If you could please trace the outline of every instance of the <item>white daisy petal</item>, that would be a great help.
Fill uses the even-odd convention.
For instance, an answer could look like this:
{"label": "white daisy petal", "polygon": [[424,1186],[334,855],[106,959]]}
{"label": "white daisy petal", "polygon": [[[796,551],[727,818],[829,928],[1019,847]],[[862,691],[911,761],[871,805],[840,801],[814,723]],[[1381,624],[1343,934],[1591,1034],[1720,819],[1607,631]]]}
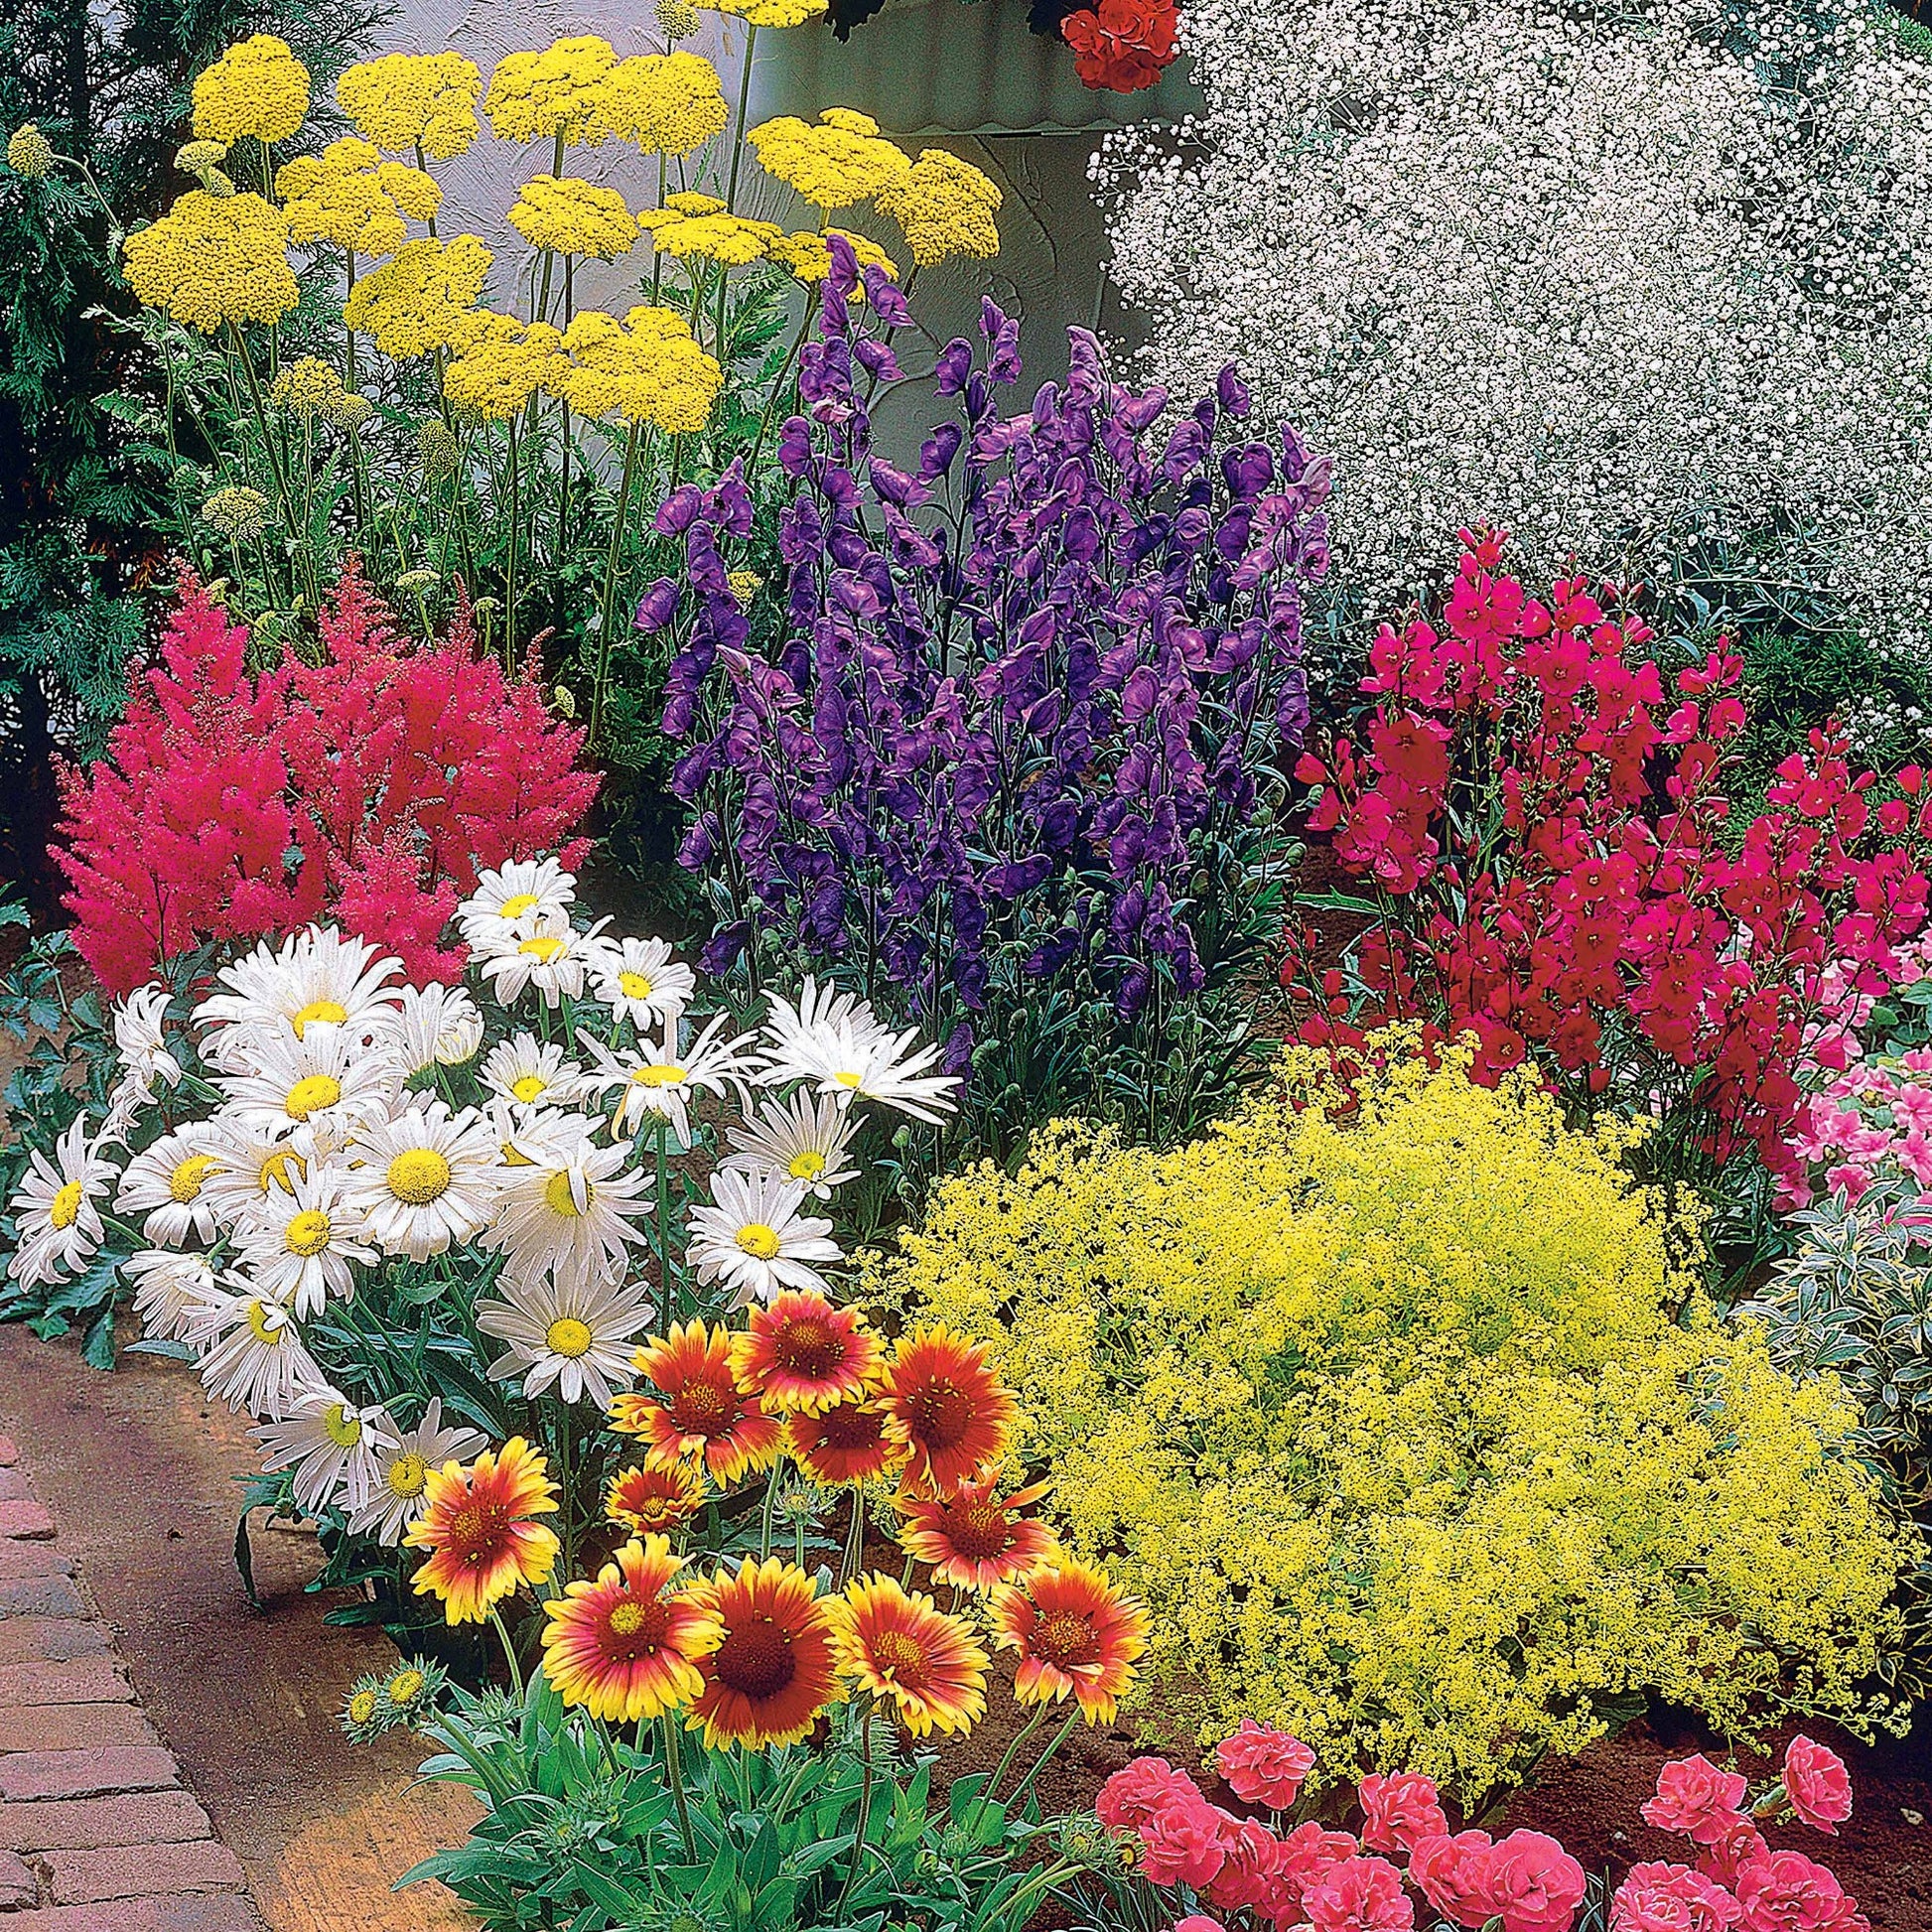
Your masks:
{"label": "white daisy petal", "polygon": [[500,1297],[478,1302],[478,1328],[506,1341],[510,1349],[488,1369],[492,1381],[521,1376],[525,1396],[533,1399],[553,1389],[566,1403],[590,1402],[603,1409],[635,1378],[630,1360],[637,1340],[654,1312],[642,1281],[627,1288],[616,1281],[558,1281],[547,1275],[532,1281],[500,1284]]}
{"label": "white daisy petal", "polygon": [[799,1215],[806,1191],[804,1183],[765,1173],[745,1173],[721,1169],[711,1177],[712,1205],[693,1205],[689,1211],[687,1257],[702,1281],[725,1284],[733,1291],[735,1307],[746,1307],[754,1300],[771,1301],[782,1288],[829,1290],[826,1280],[810,1263],[842,1260],[842,1251],[829,1237],[833,1222]]}
{"label": "white daisy petal", "polygon": [[483,1117],[471,1108],[454,1115],[441,1099],[429,1099],[387,1121],[364,1123],[348,1151],[351,1167],[345,1200],[363,1215],[369,1237],[385,1252],[422,1261],[478,1234],[494,1212],[498,1143]]}

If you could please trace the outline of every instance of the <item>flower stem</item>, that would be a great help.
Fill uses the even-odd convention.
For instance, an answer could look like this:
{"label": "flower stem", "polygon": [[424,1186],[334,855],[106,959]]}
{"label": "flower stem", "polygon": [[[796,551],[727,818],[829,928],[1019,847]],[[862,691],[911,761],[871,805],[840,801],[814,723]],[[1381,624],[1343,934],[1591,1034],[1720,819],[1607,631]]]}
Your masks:
{"label": "flower stem", "polygon": [[727,212],[736,213],[736,197],[746,137],[750,89],[758,30],[756,24],[749,24],[747,42],[742,74],[727,200]]}
{"label": "flower stem", "polygon": [[1037,1704],[1026,1723],[1014,1735],[985,1789],[985,1796],[990,1802],[996,1794],[999,1786],[1024,1745],[1037,1729],[1045,1718],[1047,1706],[1043,1702]]}
{"label": "flower stem", "polygon": [[642,423],[634,421],[629,425],[619,493],[615,508],[602,597],[598,665],[592,699],[590,738],[593,747],[598,744],[614,642],[615,592],[621,551]]}
{"label": "flower stem", "polygon": [[[1016,1788],[1007,1802],[1011,1807],[1020,1805],[1049,1761],[1055,1755],[1084,1715],[1076,1705],[1027,1775]],[[1043,1715],[1045,1706],[1040,1707]]]}
{"label": "flower stem", "polygon": [[767,1485],[761,1516],[760,1561],[769,1558],[772,1546],[775,1500],[783,1469],[783,1460],[774,1461]]}
{"label": "flower stem", "polygon": [[834,1923],[844,1918],[846,1905],[856,1884],[865,1854],[874,1778],[872,1751],[872,1727],[875,1706],[868,1701],[861,1725],[862,1781],[857,1816],[852,1862],[831,1916]]}
{"label": "flower stem", "polygon": [[687,1863],[697,1863],[697,1848],[685,1791],[677,1716],[671,1713],[662,1720],[665,1750],[665,1776],[673,1792]]}
{"label": "flower stem", "polygon": [[489,1612],[490,1619],[498,1633],[507,1663],[514,1695],[520,1704],[524,1694],[524,1682],[521,1669],[509,1631],[503,1620],[499,1609],[492,1605]]}

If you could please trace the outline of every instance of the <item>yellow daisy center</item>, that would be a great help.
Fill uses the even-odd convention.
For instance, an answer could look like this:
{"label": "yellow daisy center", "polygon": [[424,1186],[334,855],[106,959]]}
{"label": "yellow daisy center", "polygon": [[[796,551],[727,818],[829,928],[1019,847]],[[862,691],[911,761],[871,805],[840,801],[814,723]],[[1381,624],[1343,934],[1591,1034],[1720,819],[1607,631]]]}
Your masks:
{"label": "yellow daisy center", "polygon": [[342,1448],[354,1448],[361,1443],[363,1434],[360,1422],[349,1414],[345,1405],[338,1403],[330,1406],[324,1416],[325,1432],[333,1443]]}
{"label": "yellow daisy center", "polygon": [[863,1074],[857,1071],[838,1071],[832,1076],[835,1085],[851,1090],[857,1090],[862,1084]]}
{"label": "yellow daisy center", "polygon": [[741,1227],[735,1237],[740,1248],[749,1255],[761,1260],[770,1260],[779,1253],[780,1237],[769,1225],[755,1222]]}
{"label": "yellow daisy center", "polygon": [[551,1352],[570,1359],[580,1358],[590,1351],[594,1340],[593,1332],[586,1323],[574,1317],[564,1316],[552,1321],[546,1331],[545,1342]]}
{"label": "yellow daisy center", "polygon": [[586,1182],[584,1209],[580,1210],[573,1195],[570,1173],[558,1173],[551,1175],[545,1186],[544,1194],[546,1203],[552,1211],[562,1217],[575,1218],[588,1209],[597,1196],[595,1186]]}
{"label": "yellow daisy center", "polygon": [[641,973],[625,970],[619,973],[619,986],[624,998],[635,1001],[646,1001],[652,996],[653,986],[649,978]]}
{"label": "yellow daisy center", "polygon": [[404,1706],[414,1701],[422,1693],[425,1682],[424,1673],[410,1669],[397,1673],[386,1685],[387,1694],[393,1704]]}
{"label": "yellow daisy center", "polygon": [[635,1634],[643,1625],[645,1618],[644,1609],[632,1602],[619,1603],[609,1614],[609,1628],[619,1635],[627,1636]]}
{"label": "yellow daisy center", "polygon": [[49,1216],[52,1227],[63,1231],[72,1226],[78,1217],[83,1196],[81,1182],[69,1180],[63,1184],[56,1193],[50,1206]]}
{"label": "yellow daisy center", "polygon": [[539,935],[519,942],[519,952],[537,959],[540,963],[549,964],[566,950],[566,941],[551,935]]}
{"label": "yellow daisy center", "polygon": [[306,1164],[300,1156],[292,1151],[285,1150],[270,1154],[262,1163],[258,1173],[258,1191],[265,1196],[272,1185],[292,1191],[291,1169],[296,1176],[306,1176]]}
{"label": "yellow daisy center", "polygon": [[511,1083],[510,1091],[516,1100],[525,1104],[534,1103],[548,1088],[549,1082],[539,1075],[532,1073],[520,1077]]}
{"label": "yellow daisy center", "polygon": [[534,909],[540,902],[536,895],[525,893],[516,895],[504,901],[500,909],[499,916],[506,919],[514,919]]}
{"label": "yellow daisy center", "polygon": [[426,1485],[427,1465],[423,1457],[411,1450],[405,1450],[397,1455],[389,1465],[386,1474],[387,1485],[394,1496],[406,1499],[414,1498],[422,1494]]}
{"label": "yellow daisy center", "polygon": [[371,1722],[375,1714],[376,1704],[375,1694],[371,1691],[363,1690],[352,1695],[348,1703],[347,1712],[350,1721],[359,1725]]}
{"label": "yellow daisy center", "polygon": [[434,1149],[410,1148],[391,1159],[386,1172],[387,1187],[396,1198],[413,1205],[423,1205],[435,1200],[449,1188],[452,1178],[451,1167],[444,1155]]}
{"label": "yellow daisy center", "polygon": [[635,1068],[629,1076],[632,1083],[648,1088],[662,1088],[681,1084],[687,1076],[687,1069],[675,1064],[653,1064]]}
{"label": "yellow daisy center", "polygon": [[289,1253],[302,1258],[311,1257],[324,1251],[330,1243],[332,1228],[329,1215],[321,1210],[312,1209],[299,1212],[285,1226],[285,1247]]}
{"label": "yellow daisy center", "polygon": [[309,1003],[293,1017],[292,1026],[299,1039],[303,1037],[307,1025],[314,1023],[343,1026],[347,1020],[346,1008],[333,1000],[323,999]]}
{"label": "yellow daisy center", "polygon": [[186,1204],[198,1198],[206,1174],[215,1165],[211,1156],[195,1154],[185,1158],[174,1168],[170,1179],[170,1195],[177,1204]]}
{"label": "yellow daisy center", "polygon": [[524,1155],[510,1142],[499,1143],[502,1166],[516,1168],[530,1167],[536,1165],[530,1158]]}
{"label": "yellow daisy center", "polygon": [[306,1121],[313,1112],[336,1105],[342,1099],[342,1087],[338,1080],[328,1074],[313,1074],[296,1081],[285,1098],[285,1111],[290,1118],[299,1121]]}
{"label": "yellow daisy center", "polygon": [[269,1311],[262,1302],[257,1300],[248,1302],[246,1313],[249,1326],[255,1338],[263,1344],[273,1346],[279,1345],[285,1331],[285,1323],[279,1322],[271,1326],[269,1320]]}
{"label": "yellow daisy center", "polygon": [[787,1167],[788,1176],[795,1179],[814,1179],[823,1173],[827,1165],[825,1156],[817,1151],[805,1150],[795,1155]]}

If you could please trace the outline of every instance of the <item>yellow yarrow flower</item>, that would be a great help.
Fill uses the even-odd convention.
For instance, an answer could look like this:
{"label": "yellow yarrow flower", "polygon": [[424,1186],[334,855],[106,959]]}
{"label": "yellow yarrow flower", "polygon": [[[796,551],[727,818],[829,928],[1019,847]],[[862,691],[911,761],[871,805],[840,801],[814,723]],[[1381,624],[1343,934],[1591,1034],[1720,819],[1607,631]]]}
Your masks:
{"label": "yellow yarrow flower", "polygon": [[43,179],[52,171],[56,151],[35,123],[29,122],[16,129],[8,140],[7,159],[10,170],[24,179],[36,180]]}
{"label": "yellow yarrow flower", "polygon": [[646,154],[682,155],[722,132],[729,117],[717,70],[711,62],[693,53],[677,50],[667,55],[634,57],[618,64],[602,82],[592,131],[600,139],[607,134],[629,142]]}
{"label": "yellow yarrow flower", "polygon": [[682,258],[697,256],[740,267],[764,258],[784,232],[774,223],[729,214],[723,201],[696,192],[669,196],[664,208],[645,210],[636,217],[636,226],[653,237],[656,250]]}
{"label": "yellow yarrow flower", "polygon": [[270,35],[257,35],[231,47],[193,82],[193,126],[196,137],[230,144],[247,135],[271,143],[288,139],[298,132],[309,113],[311,76],[283,40]]}
{"label": "yellow yarrow flower", "polygon": [[793,116],[781,116],[751,129],[749,137],[764,170],[793,188],[805,201],[823,208],[843,207],[872,198],[904,180],[912,165],[896,145],[879,137],[878,123],[855,110],[834,107],[823,110],[815,125]]}
{"label": "yellow yarrow flower", "polygon": [[465,153],[482,133],[476,107],[483,88],[477,66],[458,52],[447,51],[431,55],[392,54],[351,66],[338,81],[336,95],[339,105],[360,134],[386,152],[403,153],[419,148],[428,156],[444,161]]}
{"label": "yellow yarrow flower", "polygon": [[299,291],[287,258],[288,224],[281,212],[253,193],[221,199],[198,189],[179,198],[168,214],[125,239],[122,263],[129,283],[145,306],[162,310],[205,334],[216,334],[225,323],[272,323],[298,306]]}
{"label": "yellow yarrow flower", "polygon": [[423,238],[406,242],[390,260],[357,281],[345,306],[344,319],[349,329],[371,336],[382,352],[402,361],[455,345],[468,318],[475,313],[493,254],[477,236],[465,233],[445,241]]}
{"label": "yellow yarrow flower", "polygon": [[298,157],[277,172],[276,188],[288,218],[291,238],[298,243],[330,240],[355,253],[378,257],[392,253],[407,240],[406,218],[429,220],[441,209],[441,191],[427,174],[398,162],[383,161],[375,145],[353,136],[331,143],[321,156]]}
{"label": "yellow yarrow flower", "polygon": [[896,220],[905,233],[915,264],[928,267],[956,254],[985,258],[999,254],[1000,240],[994,217],[1004,202],[1000,189],[984,172],[948,151],[924,149],[903,179],[879,192],[876,206]]}
{"label": "yellow yarrow flower", "polygon": [[507,213],[510,224],[532,244],[564,254],[614,259],[629,252],[636,242],[636,224],[620,193],[579,179],[540,175],[525,184]]}
{"label": "yellow yarrow flower", "polygon": [[563,338],[572,360],[561,391],[574,410],[593,418],[615,416],[631,425],[649,421],[668,433],[692,433],[704,427],[723,383],[720,364],[697,345],[682,318],[665,309],[642,306],[631,309],[621,324],[606,313],[590,311],[575,318]]}
{"label": "yellow yarrow flower", "polygon": [[504,56],[492,72],[483,106],[493,130],[502,139],[520,142],[563,135],[567,145],[597,145],[604,135],[590,130],[602,104],[604,83],[617,63],[611,43],[596,36],[561,38],[543,52],[521,52]]}
{"label": "yellow yarrow flower", "polygon": [[205,178],[211,172],[217,170],[226,159],[228,151],[227,144],[211,140],[192,140],[177,148],[174,164],[183,172]]}
{"label": "yellow yarrow flower", "polygon": [[754,27],[783,29],[799,25],[823,15],[827,10],[827,0],[701,0],[701,4],[720,12],[744,19]]}
{"label": "yellow yarrow flower", "polygon": [[247,486],[230,485],[216,489],[201,505],[202,519],[233,541],[253,541],[265,531],[268,502],[261,492]]}
{"label": "yellow yarrow flower", "polygon": [[270,389],[271,400],[306,421],[335,405],[345,394],[344,381],[332,365],[315,356],[306,356],[285,364]]}
{"label": "yellow yarrow flower", "polygon": [[[830,236],[839,235],[852,247],[860,270],[877,265],[896,283],[899,277],[897,265],[882,247],[865,236],[833,227],[824,232],[802,231],[784,235],[770,243],[770,259],[788,269],[797,280],[814,285],[825,280],[831,271]],[[863,287],[854,289],[848,299],[855,303],[865,300]]]}
{"label": "yellow yarrow flower", "polygon": [[444,370],[444,394],[453,404],[494,421],[508,421],[539,391],[561,396],[569,367],[560,331],[542,323],[521,324],[513,318],[485,311],[471,320],[460,352]]}

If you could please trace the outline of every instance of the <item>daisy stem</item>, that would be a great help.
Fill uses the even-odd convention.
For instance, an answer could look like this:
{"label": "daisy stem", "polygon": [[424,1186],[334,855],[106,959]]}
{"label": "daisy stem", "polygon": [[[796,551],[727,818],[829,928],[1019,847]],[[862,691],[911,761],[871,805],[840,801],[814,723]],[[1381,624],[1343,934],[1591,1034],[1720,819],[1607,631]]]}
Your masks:
{"label": "daisy stem", "polygon": [[775,1501],[782,1475],[783,1465],[781,1460],[773,1463],[761,1512],[760,1561],[770,1558],[773,1535]]}
{"label": "daisy stem", "polygon": [[513,1694],[520,1704],[524,1694],[524,1684],[521,1669],[510,1634],[501,1616],[499,1609],[492,1605],[489,1612],[490,1619],[497,1631],[503,1648],[510,1676]]}
{"label": "daisy stem", "polygon": [[662,1719],[665,1755],[665,1776],[674,1796],[687,1862],[696,1863],[697,1850],[684,1784],[677,1717],[673,1714]]}
{"label": "daisy stem", "polygon": [[1045,1718],[1047,1707],[1043,1702],[1036,1705],[1032,1715],[1011,1740],[992,1777],[986,1786],[984,1795],[988,1802],[992,1801],[1005,1777],[1022,1748],[1037,1729]]}
{"label": "daisy stem", "polygon": [[855,1885],[864,1860],[874,1777],[872,1750],[872,1728],[875,1705],[868,1700],[861,1725],[862,1780],[856,1823],[852,1862],[831,1916],[834,1922],[844,1919],[846,1905]]}
{"label": "daisy stem", "polygon": [[[1038,1758],[1032,1769],[1016,1788],[1008,1801],[1009,1805],[1016,1807],[1022,1803],[1044,1768],[1066,1740],[1084,1715],[1076,1704]],[[1042,1714],[1046,1708],[1043,1704],[1040,1708]]]}
{"label": "daisy stem", "polygon": [[566,1578],[575,1574],[575,1535],[571,1509],[572,1495],[571,1470],[571,1430],[569,1406],[560,1400],[557,1405],[556,1447],[559,1475],[563,1568]]}
{"label": "daisy stem", "polygon": [[852,1520],[839,1581],[841,1586],[857,1575],[863,1560],[865,1511],[865,1496],[863,1484],[855,1483],[853,1487],[853,1509]]}

